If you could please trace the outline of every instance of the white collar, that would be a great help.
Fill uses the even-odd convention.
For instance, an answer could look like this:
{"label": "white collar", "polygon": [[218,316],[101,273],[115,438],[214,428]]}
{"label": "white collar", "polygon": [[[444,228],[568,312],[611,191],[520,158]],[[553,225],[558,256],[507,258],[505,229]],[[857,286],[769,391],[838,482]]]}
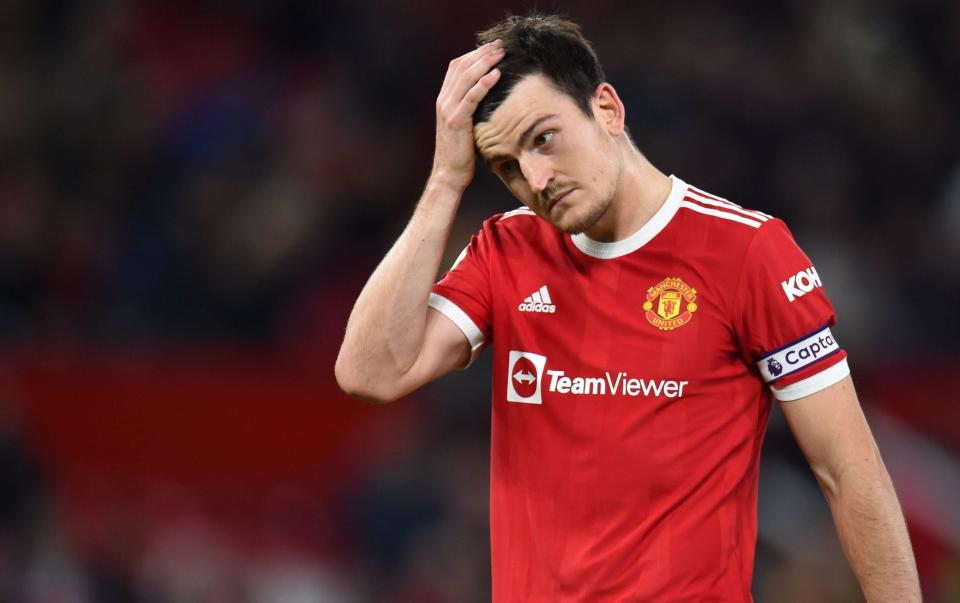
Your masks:
{"label": "white collar", "polygon": [[629,254],[641,248],[663,230],[677,212],[679,204],[687,190],[687,184],[671,174],[672,187],[667,199],[652,217],[636,231],[622,240],[611,242],[601,242],[592,240],[585,233],[572,234],[571,239],[575,246],[587,255],[600,259],[612,259]]}

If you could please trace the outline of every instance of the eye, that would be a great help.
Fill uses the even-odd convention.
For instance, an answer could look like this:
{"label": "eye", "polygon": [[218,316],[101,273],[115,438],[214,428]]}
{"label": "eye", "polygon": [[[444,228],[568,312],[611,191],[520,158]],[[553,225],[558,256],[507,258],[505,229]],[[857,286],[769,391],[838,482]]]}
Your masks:
{"label": "eye", "polygon": [[553,130],[548,130],[541,133],[534,138],[534,146],[539,147],[544,145],[550,142],[555,133]]}
{"label": "eye", "polygon": [[505,175],[514,173],[519,167],[519,163],[515,160],[508,160],[499,164],[499,171]]}

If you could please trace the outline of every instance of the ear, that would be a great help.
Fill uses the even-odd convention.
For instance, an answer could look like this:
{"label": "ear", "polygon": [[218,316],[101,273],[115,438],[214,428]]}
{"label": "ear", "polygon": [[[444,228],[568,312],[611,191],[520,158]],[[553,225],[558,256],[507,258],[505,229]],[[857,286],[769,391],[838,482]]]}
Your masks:
{"label": "ear", "polygon": [[612,135],[619,136],[625,132],[625,108],[616,91],[610,83],[602,82],[596,89],[591,100],[594,114],[600,125]]}

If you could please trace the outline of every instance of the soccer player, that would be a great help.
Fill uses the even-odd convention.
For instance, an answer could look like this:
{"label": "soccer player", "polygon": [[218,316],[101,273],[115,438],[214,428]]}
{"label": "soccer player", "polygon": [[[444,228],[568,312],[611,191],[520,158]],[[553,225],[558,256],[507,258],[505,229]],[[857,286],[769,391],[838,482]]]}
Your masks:
{"label": "soccer player", "polygon": [[[830,330],[836,318],[818,273],[781,220],[743,207],[659,171],[637,150],[625,126],[625,108],[576,24],[559,17],[510,17],[479,36],[480,46],[451,62],[436,103],[437,125],[433,169],[410,222],[363,289],[351,314],[336,367],[338,382],[350,395],[376,402],[392,401],[453,370],[468,366],[483,349],[491,346],[494,359],[490,493],[493,599],[498,602],[623,601],[750,601],[755,542],[759,450],[773,399],[777,399],[829,502],[843,547],[868,601],[905,603],[921,600],[915,563],[898,500],[857,400],[844,352]],[[433,284],[458,205],[474,174],[477,153],[524,207],[489,218],[439,283]]]}

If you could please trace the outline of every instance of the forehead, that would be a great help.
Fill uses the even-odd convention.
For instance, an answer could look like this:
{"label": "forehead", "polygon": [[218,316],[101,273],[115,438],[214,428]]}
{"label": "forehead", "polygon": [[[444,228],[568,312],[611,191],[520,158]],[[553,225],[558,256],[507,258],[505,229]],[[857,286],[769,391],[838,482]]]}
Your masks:
{"label": "forehead", "polygon": [[540,117],[553,114],[562,116],[572,111],[579,111],[573,100],[566,94],[557,89],[547,78],[540,74],[533,74],[525,77],[516,84],[506,98],[487,120],[476,124],[474,128],[474,139],[479,150],[486,156],[488,150],[496,146],[517,143],[513,139],[521,133],[523,128]]}

